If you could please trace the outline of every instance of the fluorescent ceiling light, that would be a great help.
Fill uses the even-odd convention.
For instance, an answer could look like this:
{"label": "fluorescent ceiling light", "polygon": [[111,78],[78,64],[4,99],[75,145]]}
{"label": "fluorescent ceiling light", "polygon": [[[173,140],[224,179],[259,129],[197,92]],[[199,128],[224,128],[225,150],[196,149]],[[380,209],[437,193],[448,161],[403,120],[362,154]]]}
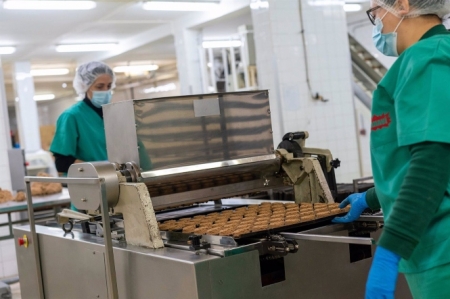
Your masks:
{"label": "fluorescent ceiling light", "polygon": [[56,51],[59,52],[83,52],[104,51],[109,51],[113,49],[117,44],[113,43],[105,43],[103,44],[81,44],[63,45],[59,45],[56,47]]}
{"label": "fluorescent ceiling light", "polygon": [[222,48],[237,47],[241,47],[242,43],[240,40],[232,40],[230,41],[204,41],[202,44],[203,48]]}
{"label": "fluorescent ceiling light", "polygon": [[26,10],[88,10],[92,9],[96,7],[96,1],[16,1],[16,0],[3,1],[3,9]]}
{"label": "fluorescent ceiling light", "polygon": [[44,101],[51,100],[55,99],[55,95],[53,94],[42,94],[40,95],[36,95],[33,97],[35,101]]}
{"label": "fluorescent ceiling light", "polygon": [[154,71],[159,69],[159,66],[157,65],[136,65],[132,66],[122,66],[114,67],[113,70],[114,72],[123,73],[141,73],[149,71]]}
{"label": "fluorescent ceiling light", "polygon": [[8,46],[4,46],[6,47],[0,47],[0,55],[12,54],[13,53],[17,50],[16,49],[15,47]]}
{"label": "fluorescent ceiling light", "polygon": [[191,2],[169,1],[148,1],[143,4],[143,9],[147,10],[170,11],[206,11],[218,7],[218,2]]}
{"label": "fluorescent ceiling light", "polygon": [[362,8],[363,7],[359,4],[345,4],[344,6],[344,10],[347,12],[356,12],[361,10]]}
{"label": "fluorescent ceiling light", "polygon": [[31,75],[35,77],[38,76],[51,76],[64,75],[69,74],[69,69],[65,68],[59,68],[57,69],[35,69],[30,71]]}
{"label": "fluorescent ceiling light", "polygon": [[155,87],[152,87],[144,90],[144,93],[152,93],[165,92],[169,91],[176,90],[176,86],[174,83],[170,83],[170,84],[163,85]]}

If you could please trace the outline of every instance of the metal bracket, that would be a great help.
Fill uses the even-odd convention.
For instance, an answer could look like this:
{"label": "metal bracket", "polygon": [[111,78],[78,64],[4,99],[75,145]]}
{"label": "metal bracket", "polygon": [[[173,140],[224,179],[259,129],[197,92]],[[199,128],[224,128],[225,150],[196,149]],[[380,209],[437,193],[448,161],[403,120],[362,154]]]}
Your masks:
{"label": "metal bracket", "polygon": [[207,242],[202,241],[202,236],[200,235],[190,235],[189,238],[188,245],[189,243],[189,249],[193,251],[205,250],[211,247],[211,244]]}

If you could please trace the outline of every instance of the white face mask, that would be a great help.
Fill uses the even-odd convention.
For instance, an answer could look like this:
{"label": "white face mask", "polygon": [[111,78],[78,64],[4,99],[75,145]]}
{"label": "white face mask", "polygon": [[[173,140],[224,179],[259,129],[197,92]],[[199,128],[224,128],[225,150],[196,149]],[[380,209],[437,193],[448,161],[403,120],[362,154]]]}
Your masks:
{"label": "white face mask", "polygon": [[382,33],[383,25],[382,20],[386,16],[388,12],[381,18],[376,18],[372,36],[374,44],[378,50],[382,53],[387,56],[398,57],[397,42],[397,30],[404,18],[402,18],[397,26],[394,31],[395,32],[384,34]]}

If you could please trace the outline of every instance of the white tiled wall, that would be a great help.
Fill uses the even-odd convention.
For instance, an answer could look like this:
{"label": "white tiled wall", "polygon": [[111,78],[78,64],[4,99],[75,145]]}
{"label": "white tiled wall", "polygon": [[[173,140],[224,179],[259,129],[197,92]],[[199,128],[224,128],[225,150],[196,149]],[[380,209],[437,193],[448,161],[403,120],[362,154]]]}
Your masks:
{"label": "white tiled wall", "polygon": [[[272,119],[274,130],[274,142],[278,143],[285,132],[300,130],[310,131],[310,137],[307,143],[307,147],[316,147],[327,148],[342,161],[342,166],[336,172],[338,182],[349,182],[353,179],[361,176],[356,130],[353,96],[351,85],[351,66],[345,15],[342,6],[313,6],[309,0],[301,0],[302,11],[300,15],[300,0],[269,0],[269,9],[252,10],[255,33],[259,82],[260,88],[270,88]],[[324,102],[313,100],[307,85],[304,52],[301,30],[301,15],[303,16],[310,81],[313,93],[318,92],[330,101]]]}

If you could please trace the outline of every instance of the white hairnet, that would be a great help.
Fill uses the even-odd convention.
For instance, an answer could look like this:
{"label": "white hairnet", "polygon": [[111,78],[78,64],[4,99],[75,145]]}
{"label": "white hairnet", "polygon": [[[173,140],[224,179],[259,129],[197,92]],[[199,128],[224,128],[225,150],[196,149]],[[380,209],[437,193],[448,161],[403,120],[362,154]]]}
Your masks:
{"label": "white hairnet", "polygon": [[84,96],[88,90],[100,75],[106,74],[111,76],[112,80],[112,84],[111,89],[115,88],[115,79],[116,81],[115,75],[111,68],[104,63],[100,62],[92,61],[94,62],[89,62],[82,65],[78,67],[75,77],[73,81],[73,86],[77,94]]}
{"label": "white hairnet", "polygon": [[409,18],[416,17],[422,15],[436,15],[441,18],[450,13],[450,0],[409,0],[410,12],[404,16],[400,16],[398,7],[397,0],[372,0],[373,3],[382,7],[398,17],[405,17]]}

